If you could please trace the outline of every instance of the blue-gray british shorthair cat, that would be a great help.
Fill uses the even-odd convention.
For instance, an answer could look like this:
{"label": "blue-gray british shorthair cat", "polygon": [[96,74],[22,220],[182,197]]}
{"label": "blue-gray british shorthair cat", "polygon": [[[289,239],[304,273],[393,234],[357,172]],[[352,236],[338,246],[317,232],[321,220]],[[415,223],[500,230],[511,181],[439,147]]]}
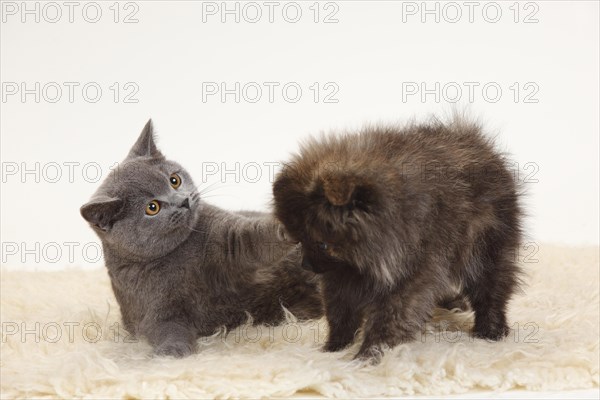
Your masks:
{"label": "blue-gray british shorthair cat", "polygon": [[300,268],[300,253],[297,245],[287,240],[281,225],[270,214],[229,212],[205,203],[188,173],[178,164],[165,158],[155,145],[152,122],[149,121],[123,163],[106,178],[88,203],[81,207],[81,213],[102,241],[105,260],[113,290],[120,307],[125,327],[131,334],[147,338],[157,354],[181,357],[193,354],[198,337],[211,335],[223,327],[230,330],[246,322],[250,314],[256,324],[274,324],[284,321],[284,306],[300,319],[318,318],[323,314],[316,276]]}

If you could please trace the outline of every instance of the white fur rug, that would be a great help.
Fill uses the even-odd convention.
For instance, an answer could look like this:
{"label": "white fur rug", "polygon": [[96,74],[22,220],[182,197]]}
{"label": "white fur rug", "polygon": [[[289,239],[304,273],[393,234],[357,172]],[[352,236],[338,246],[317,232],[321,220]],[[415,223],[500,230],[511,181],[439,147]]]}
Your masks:
{"label": "white fur rug", "polygon": [[[217,336],[199,342],[199,354],[182,360],[150,357],[150,346],[145,343],[126,343],[125,332],[118,333],[119,312],[105,271],[20,272],[3,269],[1,284],[1,398],[27,397],[176,398],[298,396],[369,397],[391,395],[439,395],[484,390],[562,390],[599,387],[599,249],[595,247],[577,249],[542,246],[536,257],[540,262],[525,264],[528,286],[511,303],[510,320],[514,330],[505,341],[497,343],[471,339],[468,334],[454,331],[453,325],[469,326],[472,316],[467,313],[439,313],[436,324],[416,342],[400,346],[387,354],[379,366],[363,366],[350,360],[357,347],[332,355],[318,351],[326,336],[326,325],[321,322],[296,324],[292,321],[276,329],[249,327],[236,330],[225,338]],[[433,330],[449,324],[443,334]]]}

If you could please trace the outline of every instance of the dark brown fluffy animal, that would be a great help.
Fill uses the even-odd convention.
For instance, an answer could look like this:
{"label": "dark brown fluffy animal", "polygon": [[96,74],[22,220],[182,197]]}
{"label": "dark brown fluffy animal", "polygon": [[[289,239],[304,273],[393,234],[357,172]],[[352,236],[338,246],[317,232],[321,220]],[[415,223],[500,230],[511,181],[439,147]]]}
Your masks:
{"label": "dark brown fluffy animal", "polygon": [[274,183],[275,214],[295,240],[303,243],[303,267],[322,274],[326,314],[330,329],[325,351],[338,351],[353,342],[356,331],[362,326],[365,338],[356,357],[377,361],[385,348],[411,341],[429,319],[435,305],[452,297],[456,288],[467,298],[475,313],[474,336],[494,340],[502,339],[509,331],[506,318],[507,303],[518,286],[520,272],[515,259],[521,236],[521,215],[517,185],[505,159],[476,124],[463,122],[433,123],[407,126],[369,128],[355,134],[332,135],[307,141],[277,177]]}

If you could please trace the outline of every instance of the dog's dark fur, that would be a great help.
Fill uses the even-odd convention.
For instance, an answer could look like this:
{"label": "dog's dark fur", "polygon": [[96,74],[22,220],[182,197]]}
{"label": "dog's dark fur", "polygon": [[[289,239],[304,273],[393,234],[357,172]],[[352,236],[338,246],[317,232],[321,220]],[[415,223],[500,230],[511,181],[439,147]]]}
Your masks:
{"label": "dog's dark fur", "polygon": [[507,302],[518,286],[519,269],[514,258],[521,239],[521,214],[516,183],[504,157],[495,150],[491,139],[484,136],[476,124],[457,121],[448,124],[437,122],[403,127],[369,128],[357,134],[334,135],[308,141],[279,174],[274,184],[275,212],[293,238],[303,243],[303,267],[322,274],[326,313],[330,328],[326,351],[338,351],[352,343],[356,330],[363,326],[364,340],[357,357],[378,360],[384,348],[412,340],[429,318],[435,305],[452,297],[452,290],[457,288],[467,298],[475,313],[474,336],[498,341],[509,332],[506,317]]}

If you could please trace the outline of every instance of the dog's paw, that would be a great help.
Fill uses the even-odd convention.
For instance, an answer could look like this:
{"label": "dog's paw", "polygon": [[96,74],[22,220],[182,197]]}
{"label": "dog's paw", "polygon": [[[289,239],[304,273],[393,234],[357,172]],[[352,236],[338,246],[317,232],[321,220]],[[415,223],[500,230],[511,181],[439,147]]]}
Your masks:
{"label": "dog's paw", "polygon": [[384,348],[380,345],[373,345],[369,346],[363,346],[359,351],[354,358],[355,359],[370,365],[378,365],[381,361],[383,357],[384,353]]}
{"label": "dog's paw", "polygon": [[348,347],[351,343],[351,341],[333,341],[329,340],[324,346],[322,350],[326,352],[337,352],[342,350]]}
{"label": "dog's paw", "polygon": [[497,324],[495,325],[491,324],[488,326],[477,326],[474,328],[472,333],[475,338],[484,339],[488,341],[499,341],[505,338],[510,332],[510,328],[505,324]]}

